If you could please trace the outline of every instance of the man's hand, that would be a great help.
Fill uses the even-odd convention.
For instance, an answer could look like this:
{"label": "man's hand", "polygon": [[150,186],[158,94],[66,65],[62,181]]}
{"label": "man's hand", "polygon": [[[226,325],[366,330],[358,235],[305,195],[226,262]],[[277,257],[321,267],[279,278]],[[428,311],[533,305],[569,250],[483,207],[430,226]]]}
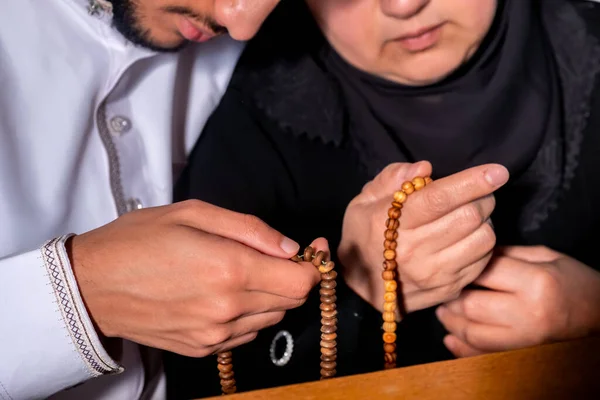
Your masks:
{"label": "man's hand", "polygon": [[[406,312],[410,312],[436,305],[457,297],[463,288],[477,278],[489,260],[495,243],[495,234],[488,220],[496,204],[492,193],[508,181],[508,171],[500,165],[482,165],[430,183],[424,190],[412,193],[404,204],[397,239],[396,258]],[[383,171],[349,204],[345,215],[341,243],[338,250],[338,256],[343,268],[344,278],[357,293],[378,309],[382,309],[384,288],[381,275],[383,258],[385,224],[393,193],[400,188],[403,182],[412,180],[416,176],[426,176],[431,174],[431,166],[427,161],[414,164],[392,164]]]}
{"label": "man's hand", "polygon": [[481,289],[465,290],[458,299],[438,308],[438,317],[450,334],[445,339],[446,346],[458,357],[471,356],[490,352],[510,350],[552,342],[577,338],[600,332],[600,273],[569,257],[546,248],[547,247],[509,247],[500,249],[484,272],[475,282]]}
{"label": "man's hand", "polygon": [[[298,252],[299,246],[256,218],[222,209],[199,201],[188,201],[182,203],[132,212],[103,227],[72,238],[70,245],[72,265],[82,296],[91,316],[101,333],[108,337],[117,337],[190,356],[200,357],[235,347],[254,339],[259,330],[277,323],[283,318],[285,310],[297,307],[304,303],[312,287],[319,282],[319,275],[315,267],[307,263],[297,263],[287,260]],[[312,245],[327,252],[327,241],[317,240]]]}

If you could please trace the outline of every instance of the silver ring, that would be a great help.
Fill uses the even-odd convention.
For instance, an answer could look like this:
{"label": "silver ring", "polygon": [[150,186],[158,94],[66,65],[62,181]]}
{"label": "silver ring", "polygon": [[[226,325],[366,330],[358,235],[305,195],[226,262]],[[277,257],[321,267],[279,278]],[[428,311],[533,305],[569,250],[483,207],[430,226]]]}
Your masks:
{"label": "silver ring", "polygon": [[[281,367],[286,365],[291,359],[294,348],[293,338],[291,334],[287,331],[281,331],[277,333],[272,341],[270,348],[270,358],[274,365]],[[277,343],[281,338],[285,338],[286,342],[286,347],[284,353],[281,358],[276,358],[275,352]]]}

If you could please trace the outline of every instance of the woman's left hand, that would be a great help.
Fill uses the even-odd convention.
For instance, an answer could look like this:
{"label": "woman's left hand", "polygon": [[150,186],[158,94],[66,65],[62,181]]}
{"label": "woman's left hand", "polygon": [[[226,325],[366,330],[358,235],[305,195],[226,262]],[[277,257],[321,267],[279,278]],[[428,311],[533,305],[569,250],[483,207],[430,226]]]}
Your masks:
{"label": "woman's left hand", "polygon": [[600,332],[600,273],[574,259],[545,247],[509,247],[501,249],[492,259],[484,272],[474,283],[482,289],[465,290],[459,298],[439,307],[437,311],[438,318],[450,333],[444,340],[446,346],[456,357],[464,357],[499,351],[504,351],[582,337]]}

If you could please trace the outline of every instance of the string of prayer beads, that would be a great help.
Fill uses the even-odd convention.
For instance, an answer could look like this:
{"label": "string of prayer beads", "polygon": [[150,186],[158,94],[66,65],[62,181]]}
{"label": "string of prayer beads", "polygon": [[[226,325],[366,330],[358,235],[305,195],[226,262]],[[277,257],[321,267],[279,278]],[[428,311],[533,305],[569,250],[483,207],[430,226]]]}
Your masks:
{"label": "string of prayer beads", "polygon": [[[397,355],[396,350],[396,317],[398,313],[402,319],[402,305],[398,298],[398,285],[399,279],[397,271],[396,252],[399,223],[402,208],[409,195],[422,189],[433,180],[429,177],[417,177],[410,181],[404,182],[399,190],[394,193],[386,224],[384,247],[383,277],[385,292],[384,296],[383,315],[384,369],[396,368]],[[303,254],[292,257],[292,261],[299,262],[304,261],[311,262],[321,272],[320,297],[321,323],[321,335],[320,348],[321,354],[320,373],[321,379],[333,378],[336,374],[337,360],[337,335],[336,282],[337,273],[334,269],[335,265],[332,261],[328,260],[324,251],[316,251],[310,246],[305,249]],[[223,395],[235,393],[237,389],[232,364],[232,351],[218,353],[217,361],[221,386]]]}
{"label": "string of prayer beads", "polygon": [[[333,270],[335,266],[334,262],[327,259],[327,254],[322,251],[316,251],[310,246],[305,249],[303,254],[292,257],[292,261],[299,262],[304,261],[311,262],[319,271],[321,275],[320,291],[321,331],[320,351],[321,355],[320,372],[320,379],[327,379],[336,376],[337,358],[337,337],[336,282],[337,272]],[[233,371],[232,358],[232,352],[228,351],[217,354],[217,361],[222,392],[224,395],[235,393],[237,389]]]}
{"label": "string of prayer beads", "polygon": [[399,281],[397,271],[396,252],[399,221],[403,204],[407,199],[410,194],[423,188],[432,181],[430,177],[416,177],[411,181],[407,181],[402,184],[401,189],[394,193],[391,207],[388,211],[388,217],[386,225],[383,257],[384,257],[382,277],[384,281],[385,295],[384,293],[383,318],[384,366],[385,369],[395,368],[397,359],[396,348],[396,313],[400,314],[400,318],[402,318],[401,302],[398,299],[397,294]]}

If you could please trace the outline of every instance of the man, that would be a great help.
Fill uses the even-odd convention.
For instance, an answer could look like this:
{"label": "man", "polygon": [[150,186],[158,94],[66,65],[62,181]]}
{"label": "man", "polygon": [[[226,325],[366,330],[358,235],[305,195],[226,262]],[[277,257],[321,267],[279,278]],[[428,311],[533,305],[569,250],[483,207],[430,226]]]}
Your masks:
{"label": "man", "polygon": [[[164,384],[159,364],[135,343],[201,357],[251,341],[259,330],[280,321],[285,310],[301,305],[318,279],[315,269],[286,260],[298,251],[298,244],[255,219],[197,202],[170,205],[173,176],[180,170],[202,127],[223,93],[243,45],[234,40],[246,40],[253,35],[279,0],[12,0],[0,12],[0,320],[0,400],[45,398],[130,399],[164,397]],[[209,43],[186,45],[188,41],[205,42],[220,35]]]}

